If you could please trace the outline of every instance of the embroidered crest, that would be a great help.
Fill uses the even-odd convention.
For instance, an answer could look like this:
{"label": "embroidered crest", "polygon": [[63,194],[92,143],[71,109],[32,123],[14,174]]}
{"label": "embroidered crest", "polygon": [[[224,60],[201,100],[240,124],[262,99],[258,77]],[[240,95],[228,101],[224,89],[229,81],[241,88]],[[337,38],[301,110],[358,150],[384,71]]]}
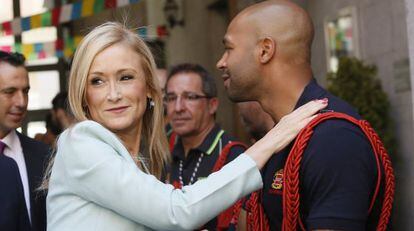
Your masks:
{"label": "embroidered crest", "polygon": [[281,169],[277,171],[274,175],[272,183],[271,188],[277,190],[281,190],[283,186],[283,169]]}

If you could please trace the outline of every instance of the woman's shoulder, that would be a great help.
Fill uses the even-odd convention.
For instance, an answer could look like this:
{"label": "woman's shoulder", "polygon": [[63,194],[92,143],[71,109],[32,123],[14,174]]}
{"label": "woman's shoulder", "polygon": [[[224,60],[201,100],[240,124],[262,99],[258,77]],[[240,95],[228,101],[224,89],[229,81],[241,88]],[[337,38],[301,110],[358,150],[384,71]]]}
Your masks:
{"label": "woman's shoulder", "polygon": [[100,124],[94,121],[90,120],[86,120],[84,121],[78,122],[73,125],[65,130],[61,135],[62,136],[69,136],[73,134],[93,135],[96,134],[112,134],[112,133]]}
{"label": "woman's shoulder", "polygon": [[108,130],[100,124],[92,120],[86,120],[84,121],[78,122],[73,125],[73,126],[66,130],[71,131],[75,131],[92,130]]}
{"label": "woman's shoulder", "polygon": [[73,141],[84,141],[82,142],[89,141],[98,141],[108,143],[119,142],[119,139],[110,131],[100,124],[94,121],[90,120],[85,120],[75,124],[71,127],[67,129],[61,134],[59,138],[59,142],[63,142],[67,143]]}
{"label": "woman's shoulder", "polygon": [[71,158],[78,155],[93,156],[92,153],[100,153],[100,156],[102,156],[106,153],[112,153],[115,151],[118,153],[122,153],[126,150],[122,143],[116,135],[106,128],[100,124],[96,122],[88,120],[80,122],[65,130],[60,136],[57,143],[57,152],[63,155],[66,153],[70,154]]}

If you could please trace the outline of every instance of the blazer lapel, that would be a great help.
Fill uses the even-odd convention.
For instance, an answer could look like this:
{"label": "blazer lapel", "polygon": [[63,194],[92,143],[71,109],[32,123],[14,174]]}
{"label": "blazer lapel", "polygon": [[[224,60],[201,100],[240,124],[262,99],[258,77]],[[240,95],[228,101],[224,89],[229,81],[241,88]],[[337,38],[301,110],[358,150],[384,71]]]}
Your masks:
{"label": "blazer lapel", "polygon": [[28,138],[23,135],[19,133],[17,133],[20,141],[25,161],[27,173],[29,187],[29,191],[31,208],[31,216],[33,220],[33,210],[35,202],[35,197],[36,193],[34,193],[37,187],[39,187],[39,181],[41,180],[42,172],[42,168],[41,170],[42,163],[38,163],[42,161],[37,158],[36,151],[36,147],[30,145]]}

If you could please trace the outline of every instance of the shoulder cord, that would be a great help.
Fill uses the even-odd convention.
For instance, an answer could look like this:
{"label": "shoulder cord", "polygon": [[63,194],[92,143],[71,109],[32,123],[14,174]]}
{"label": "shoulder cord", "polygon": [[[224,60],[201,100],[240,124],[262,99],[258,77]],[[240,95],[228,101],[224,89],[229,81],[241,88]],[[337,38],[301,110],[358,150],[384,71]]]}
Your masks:
{"label": "shoulder cord", "polygon": [[176,133],[175,132],[171,132],[169,138],[169,149],[172,154],[172,152],[173,150],[178,138]]}
{"label": "shoulder cord", "polygon": [[[335,112],[328,112],[320,115],[315,119],[300,132],[289,155],[284,168],[283,197],[283,218],[282,231],[296,231],[298,222],[301,229],[306,230],[300,218],[299,211],[300,198],[299,191],[299,174],[300,166],[303,154],[308,142],[312,135],[314,127],[325,120],[332,119],[342,119],[359,126],[370,142],[373,149],[376,161],[378,174],[376,187],[371,201],[368,213],[370,213],[377,198],[381,181],[381,163],[383,168],[385,177],[385,185],[384,196],[379,219],[377,226],[377,231],[385,231],[389,222],[394,199],[395,181],[394,173],[390,158],[379,137],[366,120],[358,120],[346,114]],[[270,230],[267,219],[263,214],[263,208],[260,202],[260,191],[252,194],[251,198],[247,204],[251,207],[248,215],[247,224],[248,230]]]}
{"label": "shoulder cord", "polygon": [[[239,218],[238,217],[240,211],[242,206],[243,200],[244,199],[239,199],[234,205],[230,207],[226,210],[219,214],[217,222],[217,226],[216,230],[223,231],[228,229],[228,227],[231,223],[234,224],[233,219],[235,217]],[[230,142],[226,144],[220,153],[218,158],[213,168],[212,172],[215,172],[220,170],[225,164],[228,158],[228,156],[232,147],[239,146],[244,148],[247,149],[247,147],[244,143],[236,141],[230,141]]]}

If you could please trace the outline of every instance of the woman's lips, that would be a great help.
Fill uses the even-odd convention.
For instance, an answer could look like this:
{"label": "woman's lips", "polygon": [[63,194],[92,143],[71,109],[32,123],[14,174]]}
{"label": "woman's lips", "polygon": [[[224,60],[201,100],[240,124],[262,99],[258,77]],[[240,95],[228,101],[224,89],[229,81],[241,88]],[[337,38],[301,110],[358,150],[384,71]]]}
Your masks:
{"label": "woman's lips", "polygon": [[130,108],[127,106],[124,106],[120,107],[116,107],[108,109],[106,111],[114,113],[120,113],[124,112],[127,108]]}

